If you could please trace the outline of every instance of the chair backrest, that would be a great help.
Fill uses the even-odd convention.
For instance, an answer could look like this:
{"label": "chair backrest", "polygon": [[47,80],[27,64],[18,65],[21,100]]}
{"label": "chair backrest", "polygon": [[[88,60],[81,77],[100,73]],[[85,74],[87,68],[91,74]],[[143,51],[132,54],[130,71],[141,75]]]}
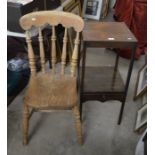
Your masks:
{"label": "chair backrest", "polygon": [[37,28],[39,33],[39,37],[38,37],[40,53],[41,71],[45,73],[45,52],[43,42],[42,27],[48,24],[50,25],[52,29],[51,44],[51,55],[52,73],[56,74],[55,73],[56,69],[56,32],[55,27],[60,24],[65,28],[65,30],[63,40],[63,45],[61,59],[61,74],[64,75],[64,71],[66,64],[66,60],[67,52],[66,54],[67,48],[67,29],[73,27],[76,32],[76,36],[74,44],[74,48],[72,56],[71,65],[71,76],[76,76],[76,72],[78,60],[78,54],[79,42],[80,32],[83,30],[84,26],[84,22],[82,18],[74,14],[58,11],[38,11],[40,12],[36,12],[30,13],[21,17],[20,22],[21,27],[26,31],[26,40],[28,48],[28,55],[31,72],[32,76],[36,75],[36,64],[35,57],[32,45],[32,41],[30,33],[30,31],[33,26]]}

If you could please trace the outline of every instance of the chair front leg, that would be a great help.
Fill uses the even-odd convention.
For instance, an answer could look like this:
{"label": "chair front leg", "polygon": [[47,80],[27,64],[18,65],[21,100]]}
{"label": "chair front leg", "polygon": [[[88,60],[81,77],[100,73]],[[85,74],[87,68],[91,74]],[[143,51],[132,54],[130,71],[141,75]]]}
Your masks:
{"label": "chair front leg", "polygon": [[23,114],[23,143],[24,145],[28,144],[28,135],[29,121],[29,107],[25,104],[24,103]]}
{"label": "chair front leg", "polygon": [[79,144],[81,144],[82,146],[83,142],[82,129],[82,127],[80,119],[80,115],[78,106],[75,106],[73,109],[73,113],[75,118],[75,122],[77,134]]}

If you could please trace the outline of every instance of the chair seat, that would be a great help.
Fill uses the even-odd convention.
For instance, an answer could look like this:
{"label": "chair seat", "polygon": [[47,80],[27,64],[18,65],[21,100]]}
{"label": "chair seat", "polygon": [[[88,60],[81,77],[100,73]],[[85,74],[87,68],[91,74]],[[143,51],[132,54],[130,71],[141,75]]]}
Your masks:
{"label": "chair seat", "polygon": [[32,107],[42,109],[51,107],[52,108],[58,109],[65,108],[71,108],[77,104],[78,99],[77,95],[76,78],[68,75],[53,75],[49,73],[38,73],[36,76],[31,78],[29,83],[28,86],[24,100],[25,100],[26,104]]}

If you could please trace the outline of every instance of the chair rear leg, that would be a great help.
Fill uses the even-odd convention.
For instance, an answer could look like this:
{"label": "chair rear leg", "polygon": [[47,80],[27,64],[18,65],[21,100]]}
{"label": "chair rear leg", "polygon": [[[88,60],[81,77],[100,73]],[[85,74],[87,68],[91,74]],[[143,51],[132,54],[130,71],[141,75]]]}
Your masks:
{"label": "chair rear leg", "polygon": [[77,134],[79,144],[81,144],[82,146],[83,142],[82,129],[82,127],[80,119],[80,114],[78,106],[75,106],[73,109],[73,113],[75,117],[75,122]]}
{"label": "chair rear leg", "polygon": [[23,116],[23,143],[24,145],[28,144],[28,135],[29,121],[29,107],[25,104],[24,103]]}

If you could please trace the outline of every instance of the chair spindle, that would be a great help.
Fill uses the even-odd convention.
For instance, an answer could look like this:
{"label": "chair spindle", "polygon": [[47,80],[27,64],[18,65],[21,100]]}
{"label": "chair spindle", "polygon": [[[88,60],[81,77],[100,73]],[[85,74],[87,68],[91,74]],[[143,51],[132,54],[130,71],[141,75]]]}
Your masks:
{"label": "chair spindle", "polygon": [[30,36],[29,31],[26,31],[26,40],[28,48],[28,54],[30,67],[31,71],[31,75],[34,76],[36,73],[35,56],[33,50],[31,37]]}
{"label": "chair spindle", "polygon": [[42,31],[40,27],[39,28],[39,38],[38,36],[39,44],[40,52],[41,64],[41,68],[44,73],[45,71],[45,54],[44,49],[43,40]]}
{"label": "chair spindle", "polygon": [[52,67],[52,73],[55,73],[55,69],[56,59],[56,39],[55,26],[52,26],[52,35],[51,40],[52,44],[51,48],[52,46],[51,51],[51,55],[52,57],[51,59],[52,63],[51,61]]}
{"label": "chair spindle", "polygon": [[63,41],[63,47],[61,59],[61,74],[64,75],[64,71],[66,63],[66,56],[67,42],[67,28],[65,28],[65,31]]}
{"label": "chair spindle", "polygon": [[73,76],[73,78],[76,74],[76,70],[78,57],[79,41],[79,32],[77,32],[76,35],[75,43],[73,52],[72,56],[71,67],[71,76]]}

